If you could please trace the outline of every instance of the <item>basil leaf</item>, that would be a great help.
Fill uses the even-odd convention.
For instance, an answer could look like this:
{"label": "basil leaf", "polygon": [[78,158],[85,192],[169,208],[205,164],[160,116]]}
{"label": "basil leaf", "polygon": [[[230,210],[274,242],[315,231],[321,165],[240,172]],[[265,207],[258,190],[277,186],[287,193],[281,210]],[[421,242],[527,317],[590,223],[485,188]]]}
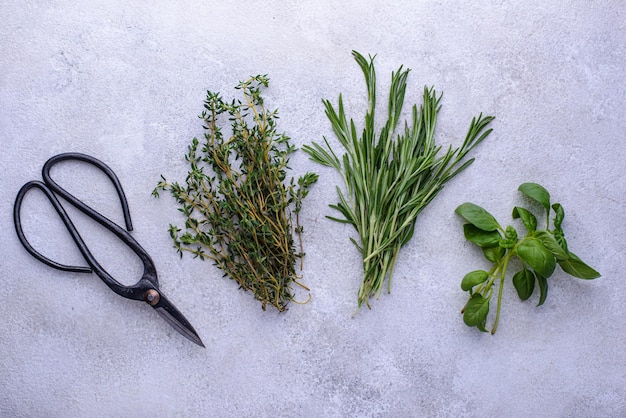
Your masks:
{"label": "basil leaf", "polygon": [[489,310],[489,305],[490,299],[486,298],[479,294],[474,294],[469,300],[464,310],[463,319],[465,324],[469,326],[477,326],[483,323],[483,329]]}
{"label": "basil leaf", "polygon": [[543,245],[554,255],[557,261],[567,260],[569,257],[566,251],[562,247],[557,240],[552,234],[544,230],[535,232],[533,235],[540,240]]}
{"label": "basil leaf", "polygon": [[547,278],[551,276],[556,266],[555,256],[536,238],[527,238],[518,245],[517,249],[517,253],[520,259],[527,263],[537,274]]}
{"label": "basil leaf", "polygon": [[475,326],[481,331],[484,332],[490,332],[486,329],[485,324],[486,326],[486,320],[481,323]]}
{"label": "basil leaf", "polygon": [[481,270],[477,270],[466,274],[462,280],[461,285],[462,290],[467,291],[471,290],[475,286],[484,282],[488,279],[489,275],[487,271]]}
{"label": "basil leaf", "polygon": [[540,290],[540,298],[538,304],[535,306],[541,306],[545,301],[547,297],[548,291],[548,283],[546,278],[538,274],[536,275]]}
{"label": "basil leaf", "polygon": [[564,236],[564,233],[561,227],[564,217],[564,210],[560,203],[556,203],[551,206],[555,212],[554,224],[555,228],[553,232],[555,238],[558,243],[563,250],[568,254],[568,249],[566,240]]}
{"label": "basil leaf", "polygon": [[586,264],[579,258],[574,254],[570,252],[567,259],[559,261],[559,264],[564,271],[573,276],[578,278],[587,279],[594,279],[600,277],[600,273],[595,270]]}
{"label": "basil leaf", "polygon": [[473,225],[482,230],[487,231],[493,231],[500,228],[499,224],[493,216],[481,207],[472,203],[466,202],[455,209],[455,212]]}
{"label": "basil leaf", "polygon": [[495,247],[483,248],[483,253],[486,259],[493,263],[497,263],[500,259],[501,260],[504,255],[506,251],[505,249],[499,246]]}
{"label": "basil leaf", "polygon": [[500,239],[499,246],[505,249],[510,249],[514,247],[518,240],[518,237],[517,232],[514,227],[513,227],[509,225],[506,229],[504,239]]}
{"label": "basil leaf", "polygon": [[524,183],[519,186],[518,190],[528,197],[538,202],[549,212],[550,206],[550,196],[548,191],[540,185],[535,183]]}
{"label": "basil leaf", "polygon": [[513,276],[513,284],[521,300],[527,300],[532,294],[534,290],[535,278],[534,274],[528,269],[524,268]]}
{"label": "basil leaf", "polygon": [[564,217],[564,210],[561,204],[560,203],[556,203],[552,205],[552,207],[555,212],[555,214],[554,225],[556,229],[561,230],[561,225],[563,221]]}
{"label": "basil leaf", "polygon": [[514,207],[512,214],[513,219],[521,218],[522,222],[526,229],[530,232],[535,232],[537,225],[537,220],[535,216],[529,211],[523,208],[519,207]]}
{"label": "basil leaf", "polygon": [[510,225],[506,227],[505,234],[505,238],[508,240],[515,242],[517,242],[518,238],[518,234],[516,230],[513,226]]}
{"label": "basil leaf", "polygon": [[464,235],[467,240],[482,248],[493,247],[497,246],[501,238],[500,234],[497,230],[493,231],[485,231],[471,224],[464,224]]}
{"label": "basil leaf", "polygon": [[561,248],[567,253],[569,252],[568,249],[567,243],[562,230],[558,229],[557,228],[554,232],[554,237],[555,239],[558,243]]}

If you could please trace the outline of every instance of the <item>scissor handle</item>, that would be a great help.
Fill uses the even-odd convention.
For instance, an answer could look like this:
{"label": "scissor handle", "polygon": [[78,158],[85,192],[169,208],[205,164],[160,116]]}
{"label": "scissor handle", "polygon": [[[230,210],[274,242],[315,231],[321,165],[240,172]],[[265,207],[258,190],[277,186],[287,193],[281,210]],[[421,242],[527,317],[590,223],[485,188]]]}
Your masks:
{"label": "scissor handle", "polygon": [[[135,252],[142,262],[144,266],[144,272],[143,277],[152,282],[154,287],[158,287],[158,282],[156,270],[154,263],[148,254],[134,238],[127,232],[132,230],[132,223],[129,208],[125,194],[118,178],[111,168],[101,161],[89,155],[78,153],[64,153],[51,157],[44,165],[42,171],[42,176],[46,185],[55,193],[59,195],[65,199],[78,209],[113,233]],[[67,160],[77,160],[89,163],[104,172],[114,185],[121,204],[127,231],[122,228],[120,226],[89,206],[57,184],[50,176],[50,171],[53,166],[58,163]],[[125,295],[114,289],[117,292],[123,296],[128,297],[129,289],[124,289]],[[101,267],[93,269],[100,276]],[[134,287],[140,287],[140,281]],[[103,270],[106,276],[110,277],[107,273]],[[106,283],[107,279],[103,278]]]}
{"label": "scissor handle", "polygon": [[85,251],[88,251],[84,242],[64,209],[56,197],[46,185],[39,181],[32,181],[25,184],[19,191],[16,198],[14,206],[14,222],[17,234],[20,241],[27,251],[34,257],[43,263],[49,266],[60,270],[73,272],[86,273],[92,273],[91,267],[65,265],[52,260],[35,250],[26,238],[21,223],[21,208],[24,197],[29,190],[33,188],[38,188],[45,194],[62,220],[80,251],[85,257]]}
{"label": "scissor handle", "polygon": [[[94,272],[118,295],[131,299],[144,300],[148,289],[158,289],[158,282],[156,270],[154,263],[148,254],[127,231],[68,192],[56,183],[50,176],[50,170],[53,165],[64,160],[78,160],[87,162],[102,170],[113,182],[121,202],[127,229],[132,231],[132,226],[127,201],[117,176],[107,165],[93,157],[84,154],[72,153],[64,153],[51,158],[45,163],[42,173],[45,183],[37,181],[32,181],[23,186],[18,193],[14,208],[14,219],[17,233],[21,242],[30,254],[40,261],[50,266],[64,271],[85,272]],[[20,212],[23,199],[26,193],[33,187],[39,188],[46,195],[61,218],[89,267],[68,266],[56,262],[44,256],[34,249],[25,236],[22,229]],[[102,267],[91,253],[58,199],[56,194],[61,196],[78,209],[113,233],[137,254],[144,266],[144,272],[141,279],[134,285],[130,286],[123,285],[116,280]]]}
{"label": "scissor handle", "polygon": [[[142,300],[146,291],[146,284],[144,279],[140,280],[135,286],[125,286],[115,280],[97,261],[90,251],[63,207],[57,197],[47,185],[39,181],[32,181],[25,184],[20,190],[17,195],[14,207],[14,221],[18,238],[27,251],[38,260],[49,266],[60,270],[83,273],[89,273],[94,272],[115,292],[120,295],[128,298]],[[38,252],[30,243],[25,236],[21,223],[21,208],[25,195],[33,188],[38,188],[44,193],[62,220],[64,224],[89,267],[65,265],[52,260]]]}
{"label": "scissor handle", "polygon": [[[128,203],[124,191],[118,178],[111,168],[101,161],[89,155],[78,153],[64,153],[51,157],[44,165],[42,171],[42,176],[45,182],[53,191],[61,196],[84,213],[91,217],[106,227],[108,223],[117,225],[101,214],[93,209],[58,185],[50,176],[50,171],[53,166],[61,161],[70,160],[76,160],[86,162],[96,167],[106,174],[113,184],[120,200],[127,231],[133,230]],[[103,217],[107,222],[99,222]]]}

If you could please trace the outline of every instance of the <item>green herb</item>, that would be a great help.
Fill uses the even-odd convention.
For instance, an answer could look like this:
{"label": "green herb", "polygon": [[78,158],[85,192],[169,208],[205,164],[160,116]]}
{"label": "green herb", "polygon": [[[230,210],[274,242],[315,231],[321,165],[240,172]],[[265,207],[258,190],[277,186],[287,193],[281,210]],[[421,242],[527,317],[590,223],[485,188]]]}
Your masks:
{"label": "green herb", "polygon": [[442,189],[446,183],[471,164],[474,159],[464,160],[465,156],[492,132],[484,129],[494,117],[477,117],[472,120],[468,134],[460,148],[448,147],[443,156],[439,154],[441,147],[436,145],[434,135],[441,97],[433,88],[424,88],[423,103],[419,109],[413,105],[411,124],[406,123],[399,133],[395,133],[402,110],[409,70],[403,70],[402,66],[392,75],[386,122],[378,134],[375,129],[376,81],[373,56],[368,60],[354,50],[353,55],[364,74],[367,86],[368,109],[365,115],[365,126],[359,138],[354,121],[346,118],[341,94],[336,108],[327,100],[322,101],[334,132],[346,152],[339,157],[324,137],[325,146],[315,143],[302,149],[310,155],[312,160],[340,171],[345,183],[346,193],[338,187],[339,203],[330,206],[340,212],[343,218],[328,217],[333,220],[350,224],[356,229],[360,242],[350,238],[362,255],[364,272],[362,284],[358,294],[358,308],[365,304],[369,307],[369,298],[380,296],[386,277],[388,292],[391,285],[391,278],[400,248],[411,239],[417,217]]}
{"label": "green herb", "polygon": [[[524,183],[518,188],[523,194],[542,206],[546,214],[546,229],[538,229],[537,217],[529,210],[521,207],[514,207],[512,214],[513,219],[520,219],[527,232],[523,238],[519,239],[517,230],[512,226],[502,227],[490,213],[473,203],[464,203],[456,208],[455,212],[469,222],[463,226],[465,238],[482,249],[484,255],[493,265],[489,271],[480,270],[469,272],[462,280],[461,289],[469,292],[470,298],[463,310],[463,319],[466,325],[485,331],[490,302],[495,292],[494,287],[498,281],[498,290],[496,316],[491,330],[492,334],[496,332],[500,314],[504,282],[508,268],[513,258],[518,258],[522,268],[513,275],[512,282],[521,300],[529,300],[537,284],[540,294],[537,306],[542,305],[546,299],[548,291],[548,279],[554,272],[557,264],[567,273],[575,277],[585,279],[594,279],[601,276],[598,272],[586,264],[568,249],[562,226],[564,215],[563,207],[558,203],[550,204],[550,193],[537,183]],[[550,229],[550,213],[554,211],[553,229]]]}
{"label": "green herb", "polygon": [[[293,178],[285,185],[288,157],[295,149],[288,136],[276,130],[277,111],[267,111],[261,93],[261,88],[268,86],[269,78],[259,75],[239,84],[236,89],[241,91],[244,100],[224,101],[218,93],[208,91],[201,117],[205,131],[202,147],[198,139],[194,137],[185,157],[191,167],[184,184],[170,183],[163,177],[153,192],[157,198],[160,190],[169,191],[180,205],[179,211],[185,215],[184,231],[174,225],[170,225],[169,232],[179,253],[188,252],[201,259],[209,259],[239,284],[242,289],[252,291],[265,309],[268,302],[282,312],[293,298],[292,283],[309,290],[298,281],[295,268],[296,260],[303,258],[301,234],[303,230],[299,218],[303,199],[308,195],[308,189],[319,177],[313,173],[307,173],[295,182]],[[232,133],[226,137],[217,121],[223,113],[232,124]],[[299,236],[300,251],[296,252],[293,232]]]}

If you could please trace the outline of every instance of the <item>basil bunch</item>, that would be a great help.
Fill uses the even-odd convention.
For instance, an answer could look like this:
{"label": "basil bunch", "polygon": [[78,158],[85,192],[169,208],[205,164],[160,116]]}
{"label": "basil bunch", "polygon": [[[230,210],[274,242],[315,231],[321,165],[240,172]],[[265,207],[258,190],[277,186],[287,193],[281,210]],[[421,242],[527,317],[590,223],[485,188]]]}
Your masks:
{"label": "basil bunch", "polygon": [[[601,276],[598,272],[586,264],[577,256],[569,250],[562,227],[565,211],[560,203],[550,204],[550,193],[537,183],[523,183],[518,190],[531,199],[539,203],[546,210],[546,229],[538,229],[537,217],[530,211],[521,207],[514,207],[512,214],[513,219],[520,219],[527,231],[525,236],[519,239],[517,230],[512,226],[502,227],[491,214],[481,207],[471,203],[463,203],[454,211],[468,222],[463,226],[465,238],[481,248],[486,259],[494,264],[489,271],[479,270],[473,271],[464,276],[461,283],[462,290],[469,292],[469,300],[463,310],[463,319],[466,325],[486,331],[486,322],[492,297],[495,292],[494,287],[495,282],[499,281],[496,316],[491,332],[496,333],[500,313],[503,285],[509,263],[514,256],[521,262],[521,269],[512,276],[513,284],[521,300],[529,299],[538,285],[540,293],[538,306],[543,305],[548,293],[548,278],[554,273],[557,264],[567,273],[575,277],[585,279],[594,279]],[[554,211],[553,229],[550,229],[550,215]]]}

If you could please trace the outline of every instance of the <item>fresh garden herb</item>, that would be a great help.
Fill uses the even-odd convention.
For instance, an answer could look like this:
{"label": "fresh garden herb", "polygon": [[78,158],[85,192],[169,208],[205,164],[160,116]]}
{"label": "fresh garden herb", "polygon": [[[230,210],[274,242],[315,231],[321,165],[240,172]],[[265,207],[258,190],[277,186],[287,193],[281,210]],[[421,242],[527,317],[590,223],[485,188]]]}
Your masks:
{"label": "fresh garden herb", "polygon": [[[309,290],[298,281],[295,268],[296,260],[303,258],[301,234],[303,230],[299,218],[303,199],[308,195],[308,189],[318,178],[317,174],[307,173],[295,182],[293,178],[285,185],[288,157],[295,149],[288,136],[276,130],[277,111],[267,111],[261,93],[261,88],[268,86],[269,78],[259,75],[239,84],[236,89],[241,91],[244,100],[224,101],[219,94],[208,91],[200,119],[206,132],[199,152],[200,141],[194,137],[185,157],[191,167],[184,184],[168,182],[163,176],[152,194],[157,197],[160,190],[169,191],[180,205],[179,211],[185,215],[184,233],[178,226],[170,225],[169,232],[179,253],[188,252],[201,259],[209,259],[239,284],[242,289],[252,291],[264,310],[269,303],[282,312],[293,298],[292,283]],[[232,126],[232,134],[225,135],[217,123],[221,114],[226,115]],[[300,251],[296,252],[293,232],[299,236]]]}
{"label": "fresh garden herb", "polygon": [[[466,325],[487,331],[486,324],[490,303],[494,293],[494,284],[498,281],[497,309],[491,333],[495,333],[498,325],[504,282],[508,268],[513,258],[518,258],[522,268],[513,275],[512,282],[521,300],[529,300],[537,284],[540,294],[537,306],[542,305],[546,299],[548,291],[548,279],[554,272],[557,264],[567,273],[575,277],[585,279],[594,279],[601,276],[598,272],[586,264],[568,249],[562,226],[564,215],[563,207],[558,203],[550,204],[550,195],[546,189],[535,183],[525,183],[519,186],[519,191],[529,198],[539,203],[545,211],[546,225],[545,229],[538,229],[537,217],[529,210],[521,207],[514,207],[512,214],[513,219],[520,219],[527,232],[520,240],[516,229],[512,226],[502,227],[490,213],[473,203],[464,203],[456,208],[455,212],[469,222],[463,226],[465,238],[482,249],[484,255],[493,265],[488,271],[478,270],[470,272],[462,280],[461,289],[469,292],[469,300],[463,310],[463,319]],[[550,229],[550,214],[554,211],[553,229]]]}
{"label": "fresh garden herb", "polygon": [[441,146],[436,145],[434,135],[441,97],[433,88],[424,88],[423,103],[419,109],[413,105],[411,124],[406,123],[399,133],[395,133],[402,110],[409,70],[403,70],[402,66],[392,75],[387,120],[378,135],[375,128],[376,82],[373,56],[368,60],[354,50],[353,56],[363,72],[367,86],[368,109],[365,115],[365,125],[360,138],[354,122],[346,119],[342,98],[340,94],[337,109],[327,100],[322,101],[334,132],[346,152],[342,155],[337,155],[324,137],[325,146],[316,143],[303,147],[313,161],[335,169],[342,174],[347,192],[337,188],[339,203],[330,206],[340,212],[343,218],[328,217],[333,220],[350,224],[356,229],[360,243],[350,238],[362,255],[364,275],[362,284],[358,294],[358,309],[365,303],[369,308],[369,298],[380,296],[385,278],[390,291],[392,273],[401,247],[407,243],[413,235],[416,218],[443,188],[445,184],[472,163],[473,159],[464,160],[465,156],[492,132],[484,129],[494,117],[480,115],[472,120],[468,134],[460,148],[448,147],[444,154],[440,155]]}

